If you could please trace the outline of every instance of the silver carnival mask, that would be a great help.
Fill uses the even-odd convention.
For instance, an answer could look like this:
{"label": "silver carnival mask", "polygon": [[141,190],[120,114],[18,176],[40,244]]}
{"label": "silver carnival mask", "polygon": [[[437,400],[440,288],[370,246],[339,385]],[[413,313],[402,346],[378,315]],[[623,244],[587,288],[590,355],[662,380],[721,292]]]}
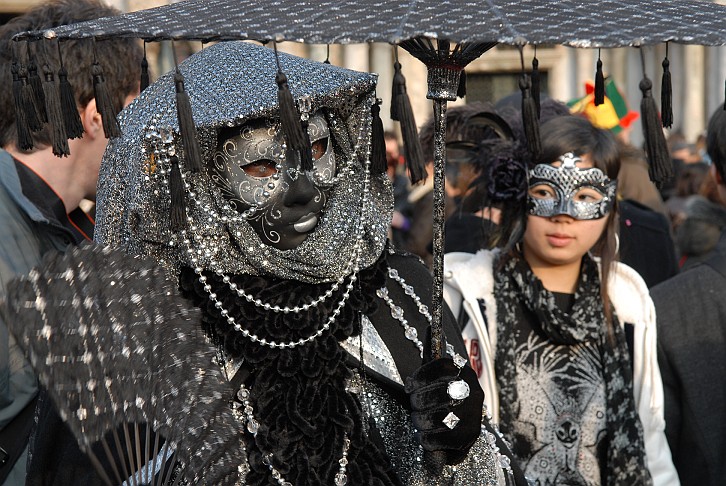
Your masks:
{"label": "silver carnival mask", "polygon": [[225,129],[220,132],[218,145],[210,171],[211,178],[220,188],[232,207],[246,218],[264,243],[283,250],[297,247],[317,225],[335,180],[336,162],[327,120],[320,114],[315,114],[309,119],[308,132],[312,146],[314,170],[304,172],[300,168],[294,152],[287,151],[280,125],[269,119],[258,119],[233,129]]}
{"label": "silver carnival mask", "polygon": [[575,165],[583,159],[570,152],[558,157],[561,163],[559,167],[548,164],[538,164],[529,172],[529,190],[528,194],[529,208],[529,214],[544,217],[550,217],[561,214],[565,214],[579,220],[588,220],[599,219],[607,215],[612,209],[616,195],[616,181],[610,179],[598,168],[581,168]]}

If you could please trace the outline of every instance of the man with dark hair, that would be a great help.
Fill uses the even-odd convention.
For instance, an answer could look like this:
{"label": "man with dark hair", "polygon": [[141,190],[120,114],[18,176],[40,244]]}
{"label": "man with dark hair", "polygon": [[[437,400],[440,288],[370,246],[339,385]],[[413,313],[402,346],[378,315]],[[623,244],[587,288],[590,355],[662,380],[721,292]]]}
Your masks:
{"label": "man with dark hair", "polygon": [[[41,262],[43,255],[52,250],[64,251],[69,245],[93,238],[93,220],[78,207],[83,199],[95,200],[99,167],[107,142],[94,96],[91,68],[96,57],[102,67],[108,91],[117,112],[139,92],[141,49],[133,40],[97,41],[84,40],[63,42],[60,47],[62,59],[75,94],[76,102],[84,132],[82,137],[68,141],[70,153],[66,158],[53,155],[50,127],[46,126],[32,133],[32,149],[23,149],[18,141],[13,84],[13,50],[20,46],[11,38],[18,32],[45,29],[64,24],[118,14],[116,10],[108,7],[96,0],[55,0],[31,10],[0,27],[0,106],[0,216],[2,223],[0,230],[0,296],[4,293],[6,283],[16,275],[25,273]],[[0,318],[0,485],[25,485],[28,444],[38,392],[37,381],[26,359]],[[22,51],[37,57],[37,66],[48,64],[56,75],[57,87],[58,53],[36,52],[34,45]]]}
{"label": "man with dark hair", "polygon": [[[651,291],[657,314],[659,361],[664,384],[666,431],[674,462],[683,485],[713,486],[722,484],[726,473],[726,426],[723,419],[726,414],[726,231],[723,231],[713,251],[703,262],[656,286]],[[721,105],[713,114],[708,125],[707,149],[712,161],[711,170],[718,187],[719,197],[726,202],[726,112]]]}

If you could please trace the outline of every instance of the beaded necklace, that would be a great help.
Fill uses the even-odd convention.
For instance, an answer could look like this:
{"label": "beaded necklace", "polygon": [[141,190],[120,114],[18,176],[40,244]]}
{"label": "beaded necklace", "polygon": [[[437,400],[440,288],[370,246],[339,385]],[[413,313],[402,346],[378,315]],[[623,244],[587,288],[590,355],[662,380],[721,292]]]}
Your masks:
{"label": "beaded necklace", "polygon": [[[242,384],[236,395],[236,399],[233,403],[233,409],[237,411],[241,409],[247,431],[256,437],[260,424],[254,417],[252,405],[250,401],[250,391]],[[348,453],[350,445],[350,440],[346,434],[344,437],[344,445],[341,457],[338,461],[339,465],[339,469],[334,478],[334,482],[335,486],[345,486],[347,483],[347,477]],[[292,486],[272,464],[273,454],[268,452],[263,454],[262,462],[267,466],[273,479],[281,486]]]}
{"label": "beaded necklace", "polygon": [[[492,423],[492,415],[484,404],[484,414],[495,432],[491,432],[482,424],[481,432],[490,447],[496,455],[502,468],[509,477],[512,484],[514,484],[513,473],[510,457],[502,453],[497,444],[497,436],[509,446],[506,440],[496,425]],[[405,317],[403,309],[395,304],[388,294],[388,290],[385,286],[378,290],[377,294],[389,307],[393,318],[399,321],[404,330],[405,337],[415,345],[423,357],[423,344],[418,338],[416,329],[408,324],[408,321]],[[388,267],[388,276],[399,284],[406,294],[416,303],[419,312],[427,321],[430,326],[432,318],[427,306],[422,303],[413,286],[409,285],[396,269]],[[461,368],[466,365],[466,359],[457,353],[451,343],[446,343],[446,353],[453,359],[455,366]],[[394,254],[393,250],[389,249],[389,253]]]}

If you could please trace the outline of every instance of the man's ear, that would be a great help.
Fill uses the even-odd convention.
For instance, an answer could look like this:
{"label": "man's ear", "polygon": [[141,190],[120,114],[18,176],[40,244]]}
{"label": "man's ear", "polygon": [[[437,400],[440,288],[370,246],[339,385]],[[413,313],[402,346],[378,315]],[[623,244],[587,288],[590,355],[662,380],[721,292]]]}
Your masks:
{"label": "man's ear", "polygon": [[714,179],[718,185],[724,185],[724,181],[720,173],[717,169],[715,165],[712,164],[710,167],[711,174]]}
{"label": "man's ear", "polygon": [[84,135],[94,139],[99,136],[106,138],[103,129],[102,119],[100,114],[97,110],[96,100],[93,97],[84,108],[80,110],[80,116],[84,129]]}

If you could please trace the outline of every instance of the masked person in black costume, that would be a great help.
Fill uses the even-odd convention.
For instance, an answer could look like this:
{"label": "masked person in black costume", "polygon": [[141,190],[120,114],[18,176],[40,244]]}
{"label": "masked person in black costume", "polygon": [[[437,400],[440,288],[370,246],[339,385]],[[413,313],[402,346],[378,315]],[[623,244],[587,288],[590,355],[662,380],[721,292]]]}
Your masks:
{"label": "masked person in black costume", "polygon": [[[427,363],[426,333],[430,323],[430,274],[416,258],[393,251],[385,241],[394,200],[384,166],[380,173],[371,163],[376,141],[371,129],[375,109],[375,77],[274,52],[248,43],[222,43],[203,50],[179,66],[191,103],[203,167],[192,168],[191,155],[177,125],[173,74],[166,75],[148,89],[119,117],[124,136],[112,142],[101,170],[96,240],[105,245],[122,247],[129,253],[151,256],[178,278],[183,294],[201,309],[204,329],[219,351],[218,362],[235,388],[235,414],[245,426],[246,463],[239,465],[243,484],[480,484],[506,484],[524,480],[510,463],[507,448],[482,412],[483,395],[448,311],[445,320],[447,357]],[[285,107],[280,108],[275,77],[284,85],[283,72],[294,101],[292,122],[301,124],[310,139],[308,148],[296,149]]]}

